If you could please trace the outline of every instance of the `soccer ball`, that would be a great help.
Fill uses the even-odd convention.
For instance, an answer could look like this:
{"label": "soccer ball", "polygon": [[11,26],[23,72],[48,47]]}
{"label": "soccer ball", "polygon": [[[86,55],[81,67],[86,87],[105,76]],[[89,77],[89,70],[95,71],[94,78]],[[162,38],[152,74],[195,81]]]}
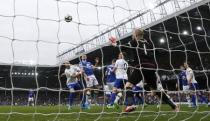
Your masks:
{"label": "soccer ball", "polygon": [[65,21],[67,22],[71,22],[72,20],[72,16],[68,15],[66,16],[65,17]]}

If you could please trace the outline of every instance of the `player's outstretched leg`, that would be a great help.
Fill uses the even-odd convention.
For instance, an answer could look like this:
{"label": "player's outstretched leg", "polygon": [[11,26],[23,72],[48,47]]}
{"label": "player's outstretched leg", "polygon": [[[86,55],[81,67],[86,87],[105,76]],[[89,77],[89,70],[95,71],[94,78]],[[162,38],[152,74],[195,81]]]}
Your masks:
{"label": "player's outstretched leg", "polygon": [[171,100],[169,95],[167,95],[165,91],[160,91],[162,92],[156,92],[156,95],[161,99],[162,96],[162,101],[163,101],[167,104],[175,111],[179,111],[179,109],[177,105]]}
{"label": "player's outstretched leg", "polygon": [[133,85],[132,83],[128,82],[127,82],[125,86],[125,92],[126,90],[125,95],[126,103],[126,107],[124,111],[126,112],[130,112],[135,110],[136,108],[134,98],[134,94],[132,89]]}
{"label": "player's outstretched leg", "polygon": [[154,93],[158,96],[158,98],[170,106],[173,110],[177,112],[179,111],[179,107],[170,99],[170,97],[163,88],[161,83],[160,78],[158,74],[159,73],[155,73],[157,72],[153,70],[143,70],[143,72],[144,76],[147,81],[147,85],[151,87],[150,88],[154,90],[154,89],[159,91]]}

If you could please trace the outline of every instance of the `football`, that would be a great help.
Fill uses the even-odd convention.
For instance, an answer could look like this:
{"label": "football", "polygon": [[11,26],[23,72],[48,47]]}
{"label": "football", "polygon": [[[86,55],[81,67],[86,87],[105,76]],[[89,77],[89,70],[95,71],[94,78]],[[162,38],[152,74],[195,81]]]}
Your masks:
{"label": "football", "polygon": [[65,21],[67,22],[71,22],[72,20],[72,16],[68,15],[65,16]]}

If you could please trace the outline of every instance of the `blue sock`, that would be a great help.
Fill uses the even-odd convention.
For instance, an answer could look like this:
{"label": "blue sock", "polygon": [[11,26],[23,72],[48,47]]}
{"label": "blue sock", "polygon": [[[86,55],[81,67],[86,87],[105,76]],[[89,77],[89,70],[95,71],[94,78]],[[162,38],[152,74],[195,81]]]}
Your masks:
{"label": "blue sock", "polygon": [[111,94],[106,94],[107,100],[107,104],[110,104],[111,100]]}
{"label": "blue sock", "polygon": [[110,104],[113,105],[114,103],[114,101],[116,97],[116,93],[112,93],[110,99]]}
{"label": "blue sock", "polygon": [[81,101],[82,99],[81,107],[84,107],[85,105],[86,100],[86,96],[87,95],[84,94],[80,95],[80,97]]}
{"label": "blue sock", "polygon": [[144,98],[142,97],[140,97],[140,104],[144,104]]}
{"label": "blue sock", "polygon": [[134,96],[136,106],[137,105],[138,105],[140,101],[138,97],[136,96]]}
{"label": "blue sock", "polygon": [[69,105],[71,106],[73,103],[75,95],[75,93],[70,93],[69,96]]}
{"label": "blue sock", "polygon": [[193,106],[196,106],[196,96],[194,95],[192,95],[192,99],[191,99]]}

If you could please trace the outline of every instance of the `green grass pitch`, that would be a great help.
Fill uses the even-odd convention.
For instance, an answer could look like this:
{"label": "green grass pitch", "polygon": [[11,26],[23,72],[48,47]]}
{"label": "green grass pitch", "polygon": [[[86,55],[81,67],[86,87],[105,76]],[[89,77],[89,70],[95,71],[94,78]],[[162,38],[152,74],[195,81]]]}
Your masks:
{"label": "green grass pitch", "polygon": [[121,113],[123,107],[119,109],[106,109],[106,107],[100,106],[93,106],[89,109],[81,111],[78,106],[73,107],[72,110],[69,111],[66,106],[38,106],[34,107],[20,106],[0,106],[0,121],[92,121],[96,120],[101,121],[132,121],[136,120],[141,121],[169,121],[167,120],[174,121],[179,121],[183,120],[188,121],[210,121],[210,107],[206,107],[205,105],[202,105],[197,108],[193,109],[183,105],[181,107],[181,111],[177,113],[176,112],[172,112],[168,105],[162,105],[160,110],[156,108],[156,105],[149,105],[146,107],[138,107],[136,111],[131,113],[125,114]]}

